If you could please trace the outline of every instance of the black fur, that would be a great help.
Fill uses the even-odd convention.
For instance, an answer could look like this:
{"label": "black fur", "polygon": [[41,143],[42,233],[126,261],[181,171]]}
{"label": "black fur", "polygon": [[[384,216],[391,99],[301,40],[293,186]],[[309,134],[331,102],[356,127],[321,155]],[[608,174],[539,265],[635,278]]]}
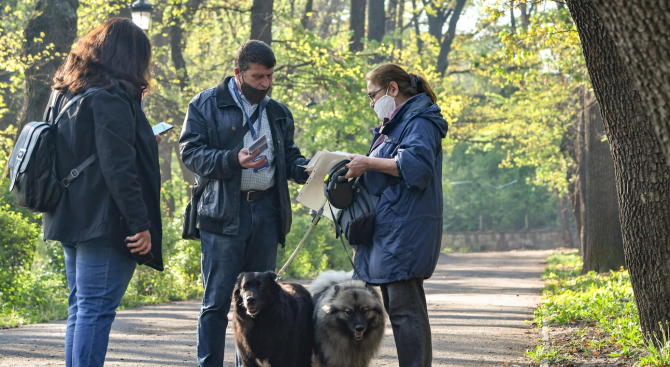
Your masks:
{"label": "black fur", "polygon": [[298,284],[277,284],[275,272],[243,273],[239,276],[233,293],[234,309],[233,321],[235,341],[245,367],[258,367],[256,360],[269,362],[271,367],[306,367],[311,365],[313,342],[313,325],[312,316],[314,307],[311,295],[304,287]]}

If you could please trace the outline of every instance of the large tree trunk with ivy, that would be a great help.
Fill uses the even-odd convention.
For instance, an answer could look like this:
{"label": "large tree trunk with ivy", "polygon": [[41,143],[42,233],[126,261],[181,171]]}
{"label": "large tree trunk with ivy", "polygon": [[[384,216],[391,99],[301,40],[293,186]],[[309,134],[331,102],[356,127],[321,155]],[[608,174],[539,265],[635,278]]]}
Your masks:
{"label": "large tree trunk with ivy", "polygon": [[273,6],[274,0],[253,0],[253,4],[251,10],[251,39],[261,40],[270,46],[272,42],[272,28]]}
{"label": "large tree trunk with ivy", "polygon": [[626,65],[633,88],[638,91],[648,109],[647,112],[665,154],[666,162],[670,164],[670,41],[670,16],[670,3],[666,0],[593,0],[593,4],[618,49],[621,60]]}
{"label": "large tree trunk with ivy", "polygon": [[24,32],[25,42],[20,55],[25,58],[35,58],[34,62],[25,70],[25,90],[23,108],[18,119],[17,135],[26,123],[33,121],[41,121],[50,96],[55,72],[61,64],[64,58],[69,52],[77,34],[77,14],[78,0],[37,0],[35,8],[35,12],[29,21]]}
{"label": "large tree trunk with ivy", "polygon": [[584,122],[580,125],[584,130],[580,137],[583,141],[578,144],[583,153],[580,164],[580,174],[584,175],[583,183],[585,187],[579,192],[582,196],[581,200],[582,220],[581,240],[583,252],[583,272],[595,271],[600,273],[619,269],[624,264],[623,241],[619,217],[614,167],[609,145],[603,138],[605,137],[604,127],[597,102],[594,95],[585,86],[580,94],[582,108],[578,118]]}
{"label": "large tree trunk with ivy", "polygon": [[658,330],[658,324],[670,321],[670,230],[670,171],[643,101],[628,73],[626,65],[618,50],[613,38],[605,27],[596,9],[590,0],[567,0],[568,7],[578,30],[594,92],[599,103],[614,162],[625,255],[638,308],[642,329],[648,335]]}

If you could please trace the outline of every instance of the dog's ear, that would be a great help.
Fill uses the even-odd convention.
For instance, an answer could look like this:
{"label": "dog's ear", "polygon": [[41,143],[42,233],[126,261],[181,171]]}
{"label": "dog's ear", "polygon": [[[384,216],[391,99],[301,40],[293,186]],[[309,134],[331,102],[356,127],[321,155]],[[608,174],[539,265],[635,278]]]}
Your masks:
{"label": "dog's ear", "polygon": [[264,273],[265,279],[268,285],[269,284],[275,283],[277,279],[277,276],[275,272],[271,271],[268,271]]}
{"label": "dog's ear", "polygon": [[335,298],[338,294],[341,288],[339,285],[335,285],[334,288],[334,292],[332,296],[332,298]]}
{"label": "dog's ear", "polygon": [[242,284],[244,277],[244,273],[240,273],[237,278],[233,292],[233,298],[236,302],[237,304],[237,301],[240,301],[240,295]]}

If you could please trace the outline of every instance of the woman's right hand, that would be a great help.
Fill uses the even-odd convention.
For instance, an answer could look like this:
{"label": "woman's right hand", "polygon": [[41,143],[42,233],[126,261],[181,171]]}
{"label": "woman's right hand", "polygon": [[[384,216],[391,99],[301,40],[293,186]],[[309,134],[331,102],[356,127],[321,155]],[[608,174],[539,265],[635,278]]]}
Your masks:
{"label": "woman's right hand", "polygon": [[146,255],[151,249],[151,236],[148,229],[144,231],[139,233],[126,239],[131,242],[126,245],[131,249],[131,253],[138,253],[138,252],[142,255]]}

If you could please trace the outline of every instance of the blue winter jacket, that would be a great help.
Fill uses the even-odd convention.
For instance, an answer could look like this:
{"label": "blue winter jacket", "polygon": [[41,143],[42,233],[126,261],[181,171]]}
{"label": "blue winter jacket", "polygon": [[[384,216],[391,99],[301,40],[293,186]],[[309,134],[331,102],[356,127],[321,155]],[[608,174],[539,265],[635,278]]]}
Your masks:
{"label": "blue winter jacket", "polygon": [[[372,246],[360,246],[355,249],[355,264],[361,278],[370,284],[382,284],[415,278],[429,278],[435,269],[439,255],[442,232],[443,199],[441,178],[443,157],[441,143],[449,128],[441,113],[440,109],[426,94],[409,100],[385,127],[383,132],[387,136],[382,144],[371,153],[370,157],[395,158],[400,178],[374,171],[365,172],[363,179],[369,191],[382,195],[375,212],[376,220]],[[380,136],[379,131],[375,128],[373,143]]]}

